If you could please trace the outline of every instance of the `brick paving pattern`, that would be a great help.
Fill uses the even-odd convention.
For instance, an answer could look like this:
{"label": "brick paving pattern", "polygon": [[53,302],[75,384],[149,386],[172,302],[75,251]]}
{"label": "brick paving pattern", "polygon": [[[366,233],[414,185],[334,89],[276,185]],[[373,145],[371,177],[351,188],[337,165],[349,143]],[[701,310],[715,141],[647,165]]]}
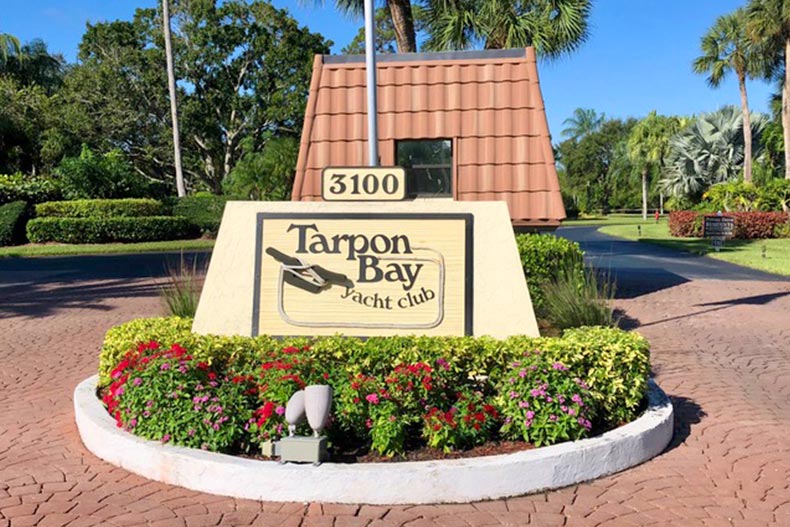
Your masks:
{"label": "brick paving pattern", "polygon": [[735,526],[790,525],[790,282],[729,282],[697,280],[618,302],[633,324],[652,341],[654,370],[660,385],[671,395],[677,412],[675,438],[668,451],[648,463],[614,476],[552,492],[504,500],[456,505],[382,507],[258,502],[217,497],[153,482],[100,461],[82,447],[73,419],[71,394],[76,384],[95,371],[98,348],[106,328],[129,319],[163,312],[153,280],[102,279],[93,281],[22,270],[0,272],[0,527],[47,526],[140,525],[163,526],[324,526],[351,527],[527,525],[544,526]]}

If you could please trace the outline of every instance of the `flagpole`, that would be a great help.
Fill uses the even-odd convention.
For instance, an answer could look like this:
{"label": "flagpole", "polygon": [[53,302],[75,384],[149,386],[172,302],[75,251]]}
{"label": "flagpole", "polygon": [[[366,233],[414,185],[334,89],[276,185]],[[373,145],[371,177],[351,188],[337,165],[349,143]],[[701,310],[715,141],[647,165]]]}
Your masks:
{"label": "flagpole", "polygon": [[366,82],[367,86],[368,160],[369,166],[374,167],[379,166],[377,123],[377,92],[375,42],[375,13],[373,0],[364,0],[365,24],[365,33],[366,41],[365,46],[366,54]]}

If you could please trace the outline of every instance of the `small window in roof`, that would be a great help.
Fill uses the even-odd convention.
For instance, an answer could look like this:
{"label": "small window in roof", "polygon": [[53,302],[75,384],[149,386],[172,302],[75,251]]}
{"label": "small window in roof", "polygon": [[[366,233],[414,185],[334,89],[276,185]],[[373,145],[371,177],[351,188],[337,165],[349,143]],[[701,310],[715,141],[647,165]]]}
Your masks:
{"label": "small window in roof", "polygon": [[410,195],[423,197],[438,196],[452,196],[452,141],[448,139],[431,139],[429,140],[401,140],[396,142],[396,164],[406,169],[407,177],[407,186]]}

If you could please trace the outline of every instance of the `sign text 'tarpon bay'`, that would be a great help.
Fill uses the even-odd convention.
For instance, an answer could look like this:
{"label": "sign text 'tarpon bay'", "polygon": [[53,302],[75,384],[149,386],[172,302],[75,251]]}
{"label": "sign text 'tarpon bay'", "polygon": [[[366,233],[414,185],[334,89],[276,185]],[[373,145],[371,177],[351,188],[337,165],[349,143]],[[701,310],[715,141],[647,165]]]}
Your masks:
{"label": "sign text 'tarpon bay'", "polygon": [[265,333],[279,335],[340,333],[363,336],[398,333],[445,334],[472,334],[473,261],[472,216],[468,214],[347,214],[341,217],[331,214],[262,214],[258,215],[252,334]]}

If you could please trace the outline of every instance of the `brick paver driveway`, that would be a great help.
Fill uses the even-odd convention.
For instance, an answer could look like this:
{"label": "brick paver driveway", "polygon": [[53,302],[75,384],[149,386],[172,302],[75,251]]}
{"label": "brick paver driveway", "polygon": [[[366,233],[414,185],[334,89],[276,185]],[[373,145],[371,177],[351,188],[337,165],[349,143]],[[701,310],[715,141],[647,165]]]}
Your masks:
{"label": "brick paver driveway", "polygon": [[505,500],[461,505],[377,507],[254,502],[207,495],[148,481],[102,462],[83,448],[72,419],[71,394],[75,384],[96,371],[97,349],[107,328],[130,318],[162,313],[154,274],[161,268],[161,257],[114,257],[78,259],[0,261],[0,527],[38,525],[156,525],[367,526],[566,525],[574,527],[669,525],[673,526],[790,525],[790,306],[790,283],[746,274],[747,281],[696,279],[650,267],[651,255],[633,243],[616,251],[630,251],[638,266],[620,262],[613,266],[622,280],[620,305],[631,323],[652,340],[654,371],[661,386],[671,395],[677,412],[675,439],[666,453],[639,467],[614,476],[557,491]]}

